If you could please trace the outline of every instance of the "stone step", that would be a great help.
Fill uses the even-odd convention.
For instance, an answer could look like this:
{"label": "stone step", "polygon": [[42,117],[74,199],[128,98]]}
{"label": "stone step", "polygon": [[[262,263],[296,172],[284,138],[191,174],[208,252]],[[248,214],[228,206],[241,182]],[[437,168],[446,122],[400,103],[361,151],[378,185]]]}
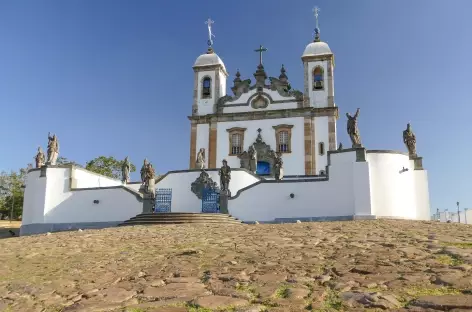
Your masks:
{"label": "stone step", "polygon": [[227,214],[213,213],[187,213],[184,212],[180,213],[146,213],[140,214],[120,224],[120,226],[129,225],[144,225],[159,224],[163,225],[168,224],[183,224],[187,223],[200,224],[242,224],[241,221]]}

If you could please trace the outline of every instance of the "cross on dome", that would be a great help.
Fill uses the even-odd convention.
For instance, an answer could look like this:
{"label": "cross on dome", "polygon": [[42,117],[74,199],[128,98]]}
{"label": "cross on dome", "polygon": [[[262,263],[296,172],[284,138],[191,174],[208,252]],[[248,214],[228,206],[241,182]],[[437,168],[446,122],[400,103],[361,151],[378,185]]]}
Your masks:
{"label": "cross on dome", "polygon": [[212,24],[214,24],[214,21],[210,19],[209,17],[207,21],[204,23],[208,25],[208,40],[207,45],[208,43],[209,48],[212,48],[213,42],[212,38],[216,36],[212,33]]}
{"label": "cross on dome", "polygon": [[318,20],[320,10],[318,7],[314,7],[313,10],[313,11],[315,18],[315,27],[314,34],[315,38],[314,40],[315,42],[319,42],[320,40],[320,33],[319,22],[319,18]]}

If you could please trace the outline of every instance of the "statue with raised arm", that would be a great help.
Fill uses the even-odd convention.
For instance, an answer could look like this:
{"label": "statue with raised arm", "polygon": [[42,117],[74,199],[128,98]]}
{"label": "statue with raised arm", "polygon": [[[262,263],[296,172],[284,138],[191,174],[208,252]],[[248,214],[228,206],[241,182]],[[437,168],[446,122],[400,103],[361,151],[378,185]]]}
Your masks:
{"label": "statue with raised arm", "polygon": [[347,131],[352,143],[352,148],[361,147],[361,142],[360,133],[358,127],[357,119],[359,115],[360,109],[358,108],[354,116],[352,116],[348,113],[346,113],[347,119],[348,117],[347,127]]}
{"label": "statue with raised arm", "polygon": [[47,159],[47,163],[51,165],[55,165],[59,154],[59,145],[57,137],[55,134],[52,137],[50,133],[48,133],[48,140]]}
{"label": "statue with raised arm", "polygon": [[403,131],[403,140],[408,150],[409,154],[409,156],[415,157],[417,156],[416,147],[416,137],[411,128],[411,124],[409,122],[407,125],[407,129]]}
{"label": "statue with raised arm", "polygon": [[254,144],[250,146],[248,150],[249,162],[249,171],[256,173],[257,169],[257,152],[255,148]]}
{"label": "statue with raised arm", "polygon": [[126,184],[127,183],[129,182],[131,166],[128,156],[127,155],[122,164],[122,182]]}
{"label": "statue with raised arm", "polygon": [[36,167],[36,168],[40,168],[45,165],[45,155],[41,147],[38,147],[38,151],[35,157]]}
{"label": "statue with raised arm", "polygon": [[195,167],[196,165],[196,169],[201,169],[202,171],[205,167],[205,149],[201,147],[197,155],[196,162]]}
{"label": "statue with raised arm", "polygon": [[229,191],[229,184],[231,177],[231,169],[228,165],[226,160],[224,158],[222,162],[223,166],[219,169],[218,175],[219,173],[220,179],[220,191],[226,193],[230,192]]}
{"label": "statue with raised arm", "polygon": [[147,158],[145,158],[143,164],[143,165],[140,171],[141,179],[143,185],[145,184],[146,180],[146,171],[148,166],[148,162]]}

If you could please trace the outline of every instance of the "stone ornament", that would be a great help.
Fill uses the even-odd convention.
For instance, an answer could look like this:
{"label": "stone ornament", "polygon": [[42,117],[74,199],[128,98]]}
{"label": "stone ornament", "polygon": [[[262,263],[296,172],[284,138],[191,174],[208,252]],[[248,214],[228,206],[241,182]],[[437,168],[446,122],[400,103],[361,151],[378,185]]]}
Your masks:
{"label": "stone ornament", "polygon": [[[261,131],[260,127],[257,131],[258,131],[258,135],[255,141],[250,147],[247,152],[246,150],[237,157],[240,159],[240,167],[252,172],[257,172],[257,161],[263,161],[269,163],[271,172],[273,175],[273,171],[275,162],[275,152],[271,149],[270,145],[266,144],[263,140],[261,135]],[[252,167],[251,162],[251,156],[250,151],[251,147],[254,149],[255,154],[255,158],[253,162],[254,167]]]}
{"label": "stone ornament", "polygon": [[125,184],[129,182],[130,176],[131,164],[130,164],[128,156],[127,155],[123,162],[122,167],[122,182]]}
{"label": "stone ornament", "polygon": [[38,147],[38,149],[37,153],[35,157],[36,168],[40,168],[45,165],[45,155],[41,147]]}
{"label": "stone ornament", "polygon": [[411,124],[409,123],[408,122],[406,130],[403,131],[403,141],[405,144],[408,150],[410,158],[411,157],[417,157],[416,146],[416,137],[411,128]]}
{"label": "stone ornament", "polygon": [[56,163],[59,153],[59,143],[56,135],[51,136],[50,132],[49,134],[48,132],[48,139],[47,158],[47,164],[52,165],[56,165]]}
{"label": "stone ornament", "polygon": [[205,167],[205,149],[201,147],[197,155],[196,159],[196,163],[195,165],[196,169],[201,169],[202,171]]}
{"label": "stone ornament", "polygon": [[361,142],[360,133],[358,127],[357,119],[359,115],[360,109],[361,108],[358,108],[354,116],[352,116],[348,113],[346,113],[347,119],[348,117],[347,126],[347,132],[350,137],[352,144],[352,148],[357,148],[362,147]]}
{"label": "stone ornament", "polygon": [[250,146],[248,150],[249,164],[249,171],[256,173],[257,169],[257,151],[253,143],[253,145]]}
{"label": "stone ornament", "polygon": [[276,181],[282,180],[284,174],[283,171],[283,166],[282,153],[276,151],[275,156],[274,166],[275,180],[278,180]]}
{"label": "stone ornament", "polygon": [[336,150],[341,151],[343,150],[343,146],[342,143],[339,143],[338,149]]}
{"label": "stone ornament", "polygon": [[206,189],[210,189],[217,190],[218,186],[216,182],[214,182],[206,171],[202,171],[199,176],[191,185],[191,191],[200,199],[202,199],[203,190]]}
{"label": "stone ornament", "polygon": [[224,158],[222,162],[222,167],[220,168],[218,173],[220,177],[220,188],[222,193],[229,193],[229,185],[231,178],[231,169],[228,165],[226,160]]}

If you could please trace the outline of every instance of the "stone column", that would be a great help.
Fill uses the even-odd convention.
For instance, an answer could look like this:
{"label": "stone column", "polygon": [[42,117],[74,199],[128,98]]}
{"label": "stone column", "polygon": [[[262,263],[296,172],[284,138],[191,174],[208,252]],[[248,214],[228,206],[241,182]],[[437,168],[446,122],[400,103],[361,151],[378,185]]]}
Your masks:
{"label": "stone column", "polygon": [[334,116],[329,116],[328,119],[328,125],[329,145],[329,151],[333,151],[337,150],[336,141],[336,117]]}
{"label": "stone column", "polygon": [[328,107],[334,107],[334,87],[333,68],[334,70],[333,63],[333,56],[332,56],[326,60],[327,64],[327,86],[328,96],[327,100],[328,104]]}
{"label": "stone column", "polygon": [[189,169],[191,169],[195,168],[196,156],[196,152],[197,146],[196,148],[197,130],[197,125],[196,121],[191,120],[191,131],[190,148],[190,152]]}
{"label": "stone column", "polygon": [[225,214],[229,214],[228,207],[228,202],[229,196],[227,192],[220,192],[219,200],[220,208],[220,213]]}
{"label": "stone column", "polygon": [[313,121],[311,116],[306,116],[308,117],[304,117],[304,144],[305,154],[304,152],[305,158],[305,175],[312,175],[315,169],[315,165],[313,149],[314,133]]}
{"label": "stone column", "polygon": [[209,127],[209,141],[208,162],[208,168],[217,168],[216,160],[217,154],[217,124],[216,120],[211,120]]}

